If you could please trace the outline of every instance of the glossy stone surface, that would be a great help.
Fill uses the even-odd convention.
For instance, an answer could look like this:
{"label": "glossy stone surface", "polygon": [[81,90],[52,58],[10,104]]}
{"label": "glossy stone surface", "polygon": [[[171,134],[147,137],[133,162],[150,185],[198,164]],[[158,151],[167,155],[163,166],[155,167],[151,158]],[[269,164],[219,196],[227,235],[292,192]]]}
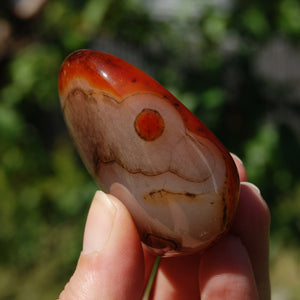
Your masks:
{"label": "glossy stone surface", "polygon": [[66,58],[61,68],[58,83],[62,109],[69,131],[86,166],[101,188],[122,200],[130,212],[137,226],[142,241],[157,255],[172,256],[191,253],[205,249],[213,243],[220,235],[228,230],[232,222],[238,201],[239,191],[239,178],[234,162],[226,149],[212,133],[180,102],[160,84],[143,72],[125,61],[108,54],[90,50],[81,50],[75,52]]}

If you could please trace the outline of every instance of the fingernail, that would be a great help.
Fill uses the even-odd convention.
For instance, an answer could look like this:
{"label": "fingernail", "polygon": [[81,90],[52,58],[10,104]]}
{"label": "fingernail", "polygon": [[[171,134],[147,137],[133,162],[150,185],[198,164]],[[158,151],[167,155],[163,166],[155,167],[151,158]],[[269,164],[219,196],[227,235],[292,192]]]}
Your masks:
{"label": "fingernail", "polygon": [[98,252],[102,250],[109,239],[112,229],[116,212],[116,208],[115,206],[106,194],[101,191],[97,191],[92,202],[88,215],[86,224],[85,229],[83,243],[83,247],[82,254],[88,254],[96,251]]}
{"label": "fingernail", "polygon": [[232,157],[233,157],[243,165],[243,161],[235,154],[234,153],[230,153]]}
{"label": "fingernail", "polygon": [[241,185],[244,185],[249,187],[253,190],[259,195],[261,195],[260,189],[255,185],[253,183],[249,182],[241,182]]}

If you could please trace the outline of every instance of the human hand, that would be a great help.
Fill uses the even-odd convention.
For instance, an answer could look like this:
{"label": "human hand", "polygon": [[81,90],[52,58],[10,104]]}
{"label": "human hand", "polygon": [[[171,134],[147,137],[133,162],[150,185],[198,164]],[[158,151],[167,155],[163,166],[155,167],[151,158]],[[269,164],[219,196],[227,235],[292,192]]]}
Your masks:
{"label": "human hand", "polygon": [[[205,251],[202,255],[198,254],[187,256],[161,259],[160,264],[151,295],[151,299],[201,299],[228,299],[232,300],[237,299],[251,300],[256,299],[266,300],[270,299],[270,291],[268,263],[270,214],[267,206],[256,187],[247,182],[247,175],[241,162],[234,156],[235,162],[238,168],[241,181],[241,188],[240,199],[232,229],[213,246]],[[129,213],[123,204],[117,199],[111,195],[107,195],[102,192],[96,192],[87,219],[83,243],[83,249],[78,262],[76,270],[60,296],[60,300],[133,299],[141,299],[156,257],[149,253],[141,244],[137,230]]]}

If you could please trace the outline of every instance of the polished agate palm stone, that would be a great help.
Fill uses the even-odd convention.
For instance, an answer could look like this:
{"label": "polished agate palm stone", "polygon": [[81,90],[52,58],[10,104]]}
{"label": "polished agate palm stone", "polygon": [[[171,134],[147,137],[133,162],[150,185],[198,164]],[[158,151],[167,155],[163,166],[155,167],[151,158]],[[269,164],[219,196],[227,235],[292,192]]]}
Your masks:
{"label": "polished agate palm stone", "polygon": [[63,112],[68,129],[87,168],[102,189],[116,196],[126,205],[134,220],[143,243],[156,255],[171,256],[193,253],[204,249],[213,244],[231,225],[235,212],[239,195],[239,179],[236,167],[229,153],[216,137],[180,102],[169,92],[157,82],[139,69],[119,58],[108,54],[90,50],[81,50],[75,52],[66,58],[61,68],[59,76],[59,93]]}

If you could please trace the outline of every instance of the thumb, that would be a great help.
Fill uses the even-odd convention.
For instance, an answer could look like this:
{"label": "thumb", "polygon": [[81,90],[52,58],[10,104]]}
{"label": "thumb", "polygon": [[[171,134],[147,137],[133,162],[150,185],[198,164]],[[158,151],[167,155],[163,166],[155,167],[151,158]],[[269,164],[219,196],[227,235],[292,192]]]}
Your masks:
{"label": "thumb", "polygon": [[83,249],[78,262],[75,272],[60,295],[59,299],[61,300],[124,299],[140,299],[143,291],[144,269],[143,253],[139,237],[137,231],[129,213],[122,203],[112,196],[99,191],[95,195],[88,216],[84,234]]}

